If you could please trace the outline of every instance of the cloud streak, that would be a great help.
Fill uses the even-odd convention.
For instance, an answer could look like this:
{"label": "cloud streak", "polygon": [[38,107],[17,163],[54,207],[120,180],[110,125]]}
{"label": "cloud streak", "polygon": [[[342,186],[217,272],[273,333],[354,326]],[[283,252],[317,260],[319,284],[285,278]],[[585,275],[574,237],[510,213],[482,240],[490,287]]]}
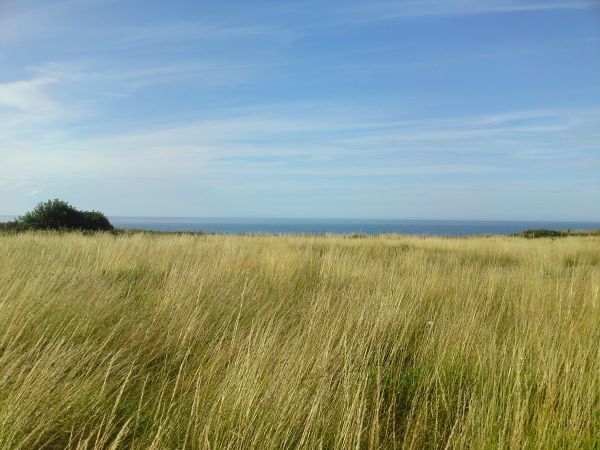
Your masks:
{"label": "cloud streak", "polygon": [[[39,178],[86,177],[102,174],[169,177],[174,176],[195,177],[256,176],[267,173],[313,176],[361,177],[421,174],[460,174],[511,171],[530,160],[546,165],[560,164],[577,158],[579,167],[597,166],[598,160],[594,156],[600,136],[599,109],[517,111],[502,114],[430,120],[393,120],[365,115],[363,106],[351,112],[342,106],[285,104],[277,106],[267,105],[255,109],[221,110],[222,118],[125,133],[82,138],[59,134],[40,140],[28,141],[23,139],[26,130],[22,130],[3,142],[3,163],[0,178],[29,182]],[[319,112],[309,118],[305,113],[306,109]]]}
{"label": "cloud streak", "polygon": [[57,83],[57,79],[44,77],[27,80],[4,83],[0,83],[0,109],[10,109],[31,114],[37,111],[48,111],[56,108],[56,104],[49,96],[46,91],[47,87]]}
{"label": "cloud streak", "polygon": [[589,1],[583,0],[561,1],[518,1],[494,0],[474,1],[452,0],[422,0],[418,1],[388,2],[381,2],[350,8],[351,13],[348,15],[354,16],[357,22],[377,21],[416,17],[435,16],[461,16],[491,14],[500,14],[565,10],[583,10],[598,7],[600,3],[594,0]]}

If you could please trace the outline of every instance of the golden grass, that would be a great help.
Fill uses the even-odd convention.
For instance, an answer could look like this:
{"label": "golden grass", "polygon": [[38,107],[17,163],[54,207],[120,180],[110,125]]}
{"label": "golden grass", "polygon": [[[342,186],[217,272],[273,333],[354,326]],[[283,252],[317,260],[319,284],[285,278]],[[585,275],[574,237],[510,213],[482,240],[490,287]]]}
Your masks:
{"label": "golden grass", "polygon": [[257,448],[598,448],[600,441],[600,237],[570,237],[556,240],[509,238],[428,239],[393,236],[358,239],[339,237],[265,237],[165,235],[133,234],[128,236],[30,233],[0,236],[0,449],[62,448]]}

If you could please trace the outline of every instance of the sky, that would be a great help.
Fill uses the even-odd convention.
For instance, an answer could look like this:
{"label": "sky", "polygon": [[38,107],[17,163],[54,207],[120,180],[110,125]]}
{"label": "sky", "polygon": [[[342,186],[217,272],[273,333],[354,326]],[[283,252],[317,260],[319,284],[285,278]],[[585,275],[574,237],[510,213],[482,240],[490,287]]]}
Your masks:
{"label": "sky", "polygon": [[600,0],[384,0],[380,1],[334,0],[173,1],[143,0],[0,0],[0,215],[22,214],[46,198],[61,198],[80,208],[99,210],[111,216],[452,219],[600,221]]}

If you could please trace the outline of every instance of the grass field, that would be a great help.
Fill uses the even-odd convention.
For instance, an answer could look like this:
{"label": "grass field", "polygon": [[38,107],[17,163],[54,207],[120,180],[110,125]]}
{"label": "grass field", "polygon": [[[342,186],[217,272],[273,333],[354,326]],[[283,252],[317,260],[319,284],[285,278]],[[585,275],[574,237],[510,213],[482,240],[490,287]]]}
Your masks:
{"label": "grass field", "polygon": [[156,235],[22,234],[0,236],[0,449],[65,448],[227,448],[250,449],[301,448],[600,448],[600,237],[525,240],[507,237],[452,239],[387,236],[374,238]]}

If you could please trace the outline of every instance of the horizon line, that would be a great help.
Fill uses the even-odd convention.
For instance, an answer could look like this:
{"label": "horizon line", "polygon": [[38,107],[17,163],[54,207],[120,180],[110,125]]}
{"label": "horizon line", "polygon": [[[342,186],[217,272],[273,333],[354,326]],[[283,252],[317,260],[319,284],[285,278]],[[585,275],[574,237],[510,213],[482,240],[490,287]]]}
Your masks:
{"label": "horizon line", "polygon": [[[349,217],[285,217],[263,216],[155,216],[145,215],[133,216],[105,214],[109,219],[166,219],[171,220],[175,219],[194,220],[272,220],[277,221],[281,220],[286,221],[359,221],[399,221],[416,222],[420,221],[443,222],[456,222],[460,221],[465,222],[531,222],[550,223],[552,222],[565,223],[571,222],[600,224],[600,218],[594,219],[571,218],[551,219],[514,219],[466,218],[409,218],[357,217],[353,218]],[[0,214],[0,218],[8,218],[15,219],[23,214]]]}

